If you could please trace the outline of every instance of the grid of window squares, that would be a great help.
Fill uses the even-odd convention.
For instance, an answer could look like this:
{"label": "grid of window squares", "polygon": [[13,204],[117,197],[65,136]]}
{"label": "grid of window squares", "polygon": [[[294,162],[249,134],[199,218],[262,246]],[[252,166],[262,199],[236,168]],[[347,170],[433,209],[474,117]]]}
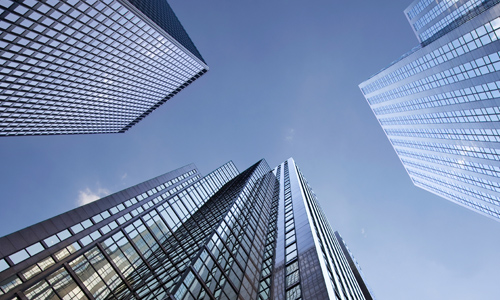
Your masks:
{"label": "grid of window squares", "polygon": [[491,202],[490,198],[491,196],[478,190],[463,186],[459,186],[452,182],[451,181],[417,171],[413,169],[407,169],[408,173],[411,177],[415,185],[431,191],[446,198],[472,208],[494,218],[500,218],[500,210],[475,201],[475,199],[479,199],[485,202]]}
{"label": "grid of window squares", "polygon": [[270,214],[264,251],[260,277],[259,290],[258,289],[259,300],[266,300],[271,299],[271,289],[273,285],[273,271],[275,263],[276,247],[277,242],[278,230],[279,202],[280,181],[281,173],[281,164],[275,170],[276,183],[275,183],[273,199]]}
{"label": "grid of window squares", "polygon": [[384,118],[379,118],[380,125],[403,125],[426,124],[460,123],[492,122],[496,122],[500,120],[500,109],[497,105],[492,107],[486,107],[473,109],[469,109],[422,114],[418,114],[403,116]]}
{"label": "grid of window squares", "polygon": [[[225,192],[219,193],[202,207],[177,231],[173,235],[164,245],[165,249],[164,253],[168,254],[171,265],[177,268],[167,271],[168,275],[162,277],[162,286],[166,288],[168,294],[174,294],[179,299],[190,299],[194,294],[196,299],[210,299],[210,295],[194,277],[196,269],[206,257],[207,252],[199,254],[208,238],[214,234],[229,210],[233,213],[238,213],[234,208],[235,197],[239,196],[237,189],[241,192],[246,180],[248,172],[244,173],[231,182],[230,192],[226,186]],[[213,282],[211,293],[217,293],[216,286],[220,288],[224,286],[224,279],[220,284]],[[197,255],[200,255],[197,265],[191,266]],[[220,264],[224,264],[221,258],[213,260]],[[214,268],[210,274],[217,276],[217,272]],[[158,269],[155,266],[151,272],[158,273]],[[165,266],[165,260],[160,264]],[[230,289],[224,287],[225,292]],[[217,244],[222,247],[222,244]]]}
{"label": "grid of window squares", "polygon": [[470,141],[493,142],[500,142],[500,129],[493,129],[484,128],[486,129],[462,128],[410,128],[392,129],[386,128],[385,131],[388,137],[405,137],[426,138]]}
{"label": "grid of window squares", "polygon": [[0,96],[1,104],[0,135],[31,134],[118,132],[145,113],[149,113],[158,103],[178,92],[206,70],[205,65],[152,23],[139,18],[136,13],[116,0],[76,0],[58,1],[54,0],[40,1],[31,0],[17,1],[6,0],[0,2],[0,11],[4,16],[0,22],[0,86],[3,92]]}
{"label": "grid of window squares", "polygon": [[318,202],[315,194],[300,170],[297,165],[295,166],[301,186],[305,196],[305,201],[311,216],[310,222],[314,224],[314,235],[321,247],[322,255],[328,274],[331,286],[334,287],[334,291],[339,299],[365,299],[343,253],[338,241],[335,237],[334,233],[325,215]]}
{"label": "grid of window squares", "polygon": [[[473,172],[473,174],[483,174],[489,176],[500,178],[500,167],[491,165],[484,164],[466,160],[461,157],[440,156],[438,155],[414,151],[410,151],[406,149],[396,148],[395,149],[398,155],[402,158],[406,157],[421,161],[426,161],[438,165],[442,165],[457,169],[458,169],[462,172],[467,171]],[[491,187],[486,187],[495,191],[500,192],[500,183],[495,181],[486,180],[481,178],[476,179],[480,180]],[[498,203],[499,207],[500,203]]]}
{"label": "grid of window squares", "polygon": [[379,107],[374,108],[373,111],[376,115],[381,115],[400,112],[423,109],[426,108],[439,107],[456,104],[473,102],[500,98],[500,80],[474,86],[443,93],[427,96],[421,98],[413,99]]}
{"label": "grid of window squares", "polygon": [[[458,38],[442,46],[431,52],[416,59],[372,82],[361,88],[364,95],[366,95],[402,80],[415,75],[469,52],[489,44],[500,38],[500,18],[496,18],[486,22],[482,25],[464,34]],[[368,97],[369,104],[374,104],[389,100],[384,98],[376,97]]]}
{"label": "grid of window squares", "polygon": [[424,9],[426,9],[429,4],[434,3],[435,3],[435,0],[424,0],[420,1],[411,8],[407,13],[409,19],[411,20],[416,16],[421,13]]}
{"label": "grid of window squares", "polygon": [[301,292],[300,282],[299,265],[296,234],[292,196],[290,182],[288,160],[284,164],[284,206],[285,246],[285,289],[285,300],[291,300],[302,299]]}
{"label": "grid of window squares", "polygon": [[[420,34],[419,33],[419,37],[421,41],[425,41],[432,37],[441,30],[456,20],[463,16],[464,16],[470,12],[483,4],[489,1],[479,0],[472,0],[468,1],[459,7],[453,10],[453,11],[442,18],[432,26]],[[456,6],[455,3],[449,5],[446,9],[452,8],[452,7]],[[448,3],[454,1],[444,1],[440,3]]]}
{"label": "grid of window squares", "polygon": [[450,1],[442,1],[438,3],[429,11],[412,24],[414,25],[413,26],[417,32],[419,30],[444,12],[449,8],[454,6],[459,0],[452,0]]}
{"label": "grid of window squares", "polygon": [[[93,217],[76,224],[71,227],[0,260],[1,272],[8,271],[9,267],[18,264],[32,256],[42,253],[51,253],[48,257],[18,273],[10,276],[0,282],[0,296],[5,293],[51,267],[58,266],[80,250],[88,248],[104,237],[116,231],[115,240],[122,234],[121,228],[139,218],[143,220],[138,222],[145,222],[156,233],[161,229],[164,235],[171,231],[175,231],[190,215],[194,211],[201,206],[225,183],[239,173],[233,163],[230,162],[200,180],[196,170],[192,170],[111,208]],[[134,240],[136,234],[132,235],[131,226],[140,227],[140,224],[134,223],[125,229],[130,239]],[[59,242],[68,245],[56,252],[50,249]],[[91,227],[96,228],[93,232],[82,237],[80,232]],[[46,283],[40,284],[52,291]]]}
{"label": "grid of window squares", "polygon": [[[499,184],[483,178],[469,175],[460,169],[458,170],[448,169],[443,168],[438,165],[433,165],[419,161],[415,161],[408,159],[405,157],[401,157],[402,162],[405,166],[415,168],[423,171],[432,173],[436,175],[442,176],[444,178],[454,179],[457,183],[462,182],[468,184],[472,186],[490,190],[495,192],[499,192]],[[500,206],[500,198],[496,197],[492,195],[489,202],[496,205]]]}
{"label": "grid of window squares", "polygon": [[427,151],[431,151],[435,153],[442,153],[455,155],[463,157],[468,157],[484,159],[494,161],[500,160],[500,149],[472,146],[457,144],[449,144],[443,143],[422,141],[418,141],[413,139],[406,140],[398,139],[394,139],[390,138],[391,142],[395,148],[399,147],[417,149]]}
{"label": "grid of window squares", "polygon": [[476,77],[496,72],[500,70],[500,57],[498,52],[495,52],[457,66],[415,81],[401,86],[368,99],[371,104],[374,99],[377,103],[406,96],[458,82],[470,79]]}
{"label": "grid of window squares", "polygon": [[201,253],[183,279],[174,295],[176,299],[235,299],[239,297],[243,299],[255,299],[257,295],[259,272],[263,258],[269,218],[273,199],[277,199],[271,194],[275,191],[276,179],[265,162],[261,162],[254,168],[249,168],[250,176],[244,175],[238,177],[240,185],[231,187],[232,192],[225,196],[227,200],[227,209],[223,210],[222,219],[207,245],[202,248]]}

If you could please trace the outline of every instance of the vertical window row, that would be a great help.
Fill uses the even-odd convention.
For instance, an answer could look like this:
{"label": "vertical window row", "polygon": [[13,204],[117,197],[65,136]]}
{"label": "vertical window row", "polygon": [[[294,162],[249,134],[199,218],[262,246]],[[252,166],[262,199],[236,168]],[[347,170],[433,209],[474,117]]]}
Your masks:
{"label": "vertical window row", "polygon": [[284,211],[285,219],[284,217],[285,227],[285,264],[286,268],[285,279],[285,288],[286,300],[292,300],[301,299],[300,278],[299,274],[298,255],[294,217],[293,205],[290,182],[288,160],[284,164]]}
{"label": "vertical window row", "polygon": [[258,294],[259,296],[259,300],[266,300],[271,298],[272,275],[274,267],[275,254],[276,250],[277,234],[278,233],[277,226],[279,203],[279,194],[281,171],[281,165],[277,166],[276,174],[275,185],[271,210],[271,215],[269,219],[268,228],[264,252],[263,260],[261,268],[260,281]]}

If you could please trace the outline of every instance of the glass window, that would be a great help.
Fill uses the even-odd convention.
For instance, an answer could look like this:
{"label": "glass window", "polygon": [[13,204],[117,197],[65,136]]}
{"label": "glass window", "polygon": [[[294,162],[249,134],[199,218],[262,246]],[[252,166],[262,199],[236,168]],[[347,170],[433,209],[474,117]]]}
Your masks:
{"label": "glass window", "polygon": [[28,258],[30,257],[27,251],[23,249],[9,256],[9,257],[14,264],[18,264],[19,262],[23,261]]}

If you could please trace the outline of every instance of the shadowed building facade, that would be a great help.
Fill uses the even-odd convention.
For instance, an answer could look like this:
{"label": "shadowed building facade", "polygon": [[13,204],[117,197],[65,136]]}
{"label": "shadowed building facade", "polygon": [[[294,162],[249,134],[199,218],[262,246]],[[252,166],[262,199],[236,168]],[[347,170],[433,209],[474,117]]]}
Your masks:
{"label": "shadowed building facade", "polygon": [[496,220],[500,219],[500,43],[500,5],[498,0],[452,0],[448,1],[420,0],[413,3],[404,11],[417,37],[421,43],[392,64],[361,84],[360,88],[409,175],[415,185]]}
{"label": "shadowed building facade", "polygon": [[47,0],[24,0],[16,1],[0,1],[0,136],[21,135],[108,133],[123,133],[207,71],[208,67],[168,4],[165,0],[69,0],[65,1]]}
{"label": "shadowed building facade", "polygon": [[355,265],[351,264],[352,257],[343,251],[344,243],[331,229],[312,191],[291,158],[274,169],[270,169],[264,159],[240,173],[231,161],[203,178],[194,165],[186,166],[19,231],[0,239],[0,299],[236,299],[372,299]]}

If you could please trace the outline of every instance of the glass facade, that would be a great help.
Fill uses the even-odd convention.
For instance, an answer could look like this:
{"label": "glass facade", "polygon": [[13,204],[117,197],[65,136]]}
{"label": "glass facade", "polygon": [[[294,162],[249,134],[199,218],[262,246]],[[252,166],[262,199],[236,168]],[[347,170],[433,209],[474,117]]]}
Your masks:
{"label": "glass facade", "polygon": [[208,67],[166,1],[89,0],[45,1],[26,0],[18,1],[5,0],[0,3],[0,136],[23,135],[106,133],[124,132],[207,71]]}
{"label": "glass facade", "polygon": [[278,239],[276,249],[276,255],[273,293],[274,299],[284,299],[288,300],[301,299],[331,299],[368,300],[373,298],[369,291],[362,288],[365,284],[362,279],[355,276],[356,271],[349,263],[348,258],[341,248],[343,241],[336,236],[319,204],[315,194],[293,159],[290,158],[272,171],[280,178],[280,206],[278,220]]}
{"label": "glass facade", "polygon": [[416,50],[393,63],[360,85],[361,90],[415,185],[430,191],[447,199],[498,220],[500,216],[499,146],[500,114],[500,6],[497,1],[434,1],[420,0],[413,3],[404,11],[422,43]]}
{"label": "glass facade", "polygon": [[446,34],[448,32],[456,28],[500,2],[499,0],[438,0],[434,1],[428,0],[416,0],[405,10],[405,14],[420,43],[427,44]]}
{"label": "glass facade", "polygon": [[364,284],[349,263],[349,259],[342,250],[341,240],[333,233],[310,188],[293,161],[291,159],[272,170],[263,159],[240,174],[231,161],[202,178],[194,164],[181,168],[4,237],[0,238],[0,299],[239,299],[373,299],[363,291]]}

